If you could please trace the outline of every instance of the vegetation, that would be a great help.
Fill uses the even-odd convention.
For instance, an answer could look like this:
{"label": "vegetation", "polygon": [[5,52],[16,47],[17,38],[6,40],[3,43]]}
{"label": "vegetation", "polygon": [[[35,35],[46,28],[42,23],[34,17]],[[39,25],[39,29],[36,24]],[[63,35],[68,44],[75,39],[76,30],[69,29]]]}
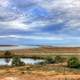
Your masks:
{"label": "vegetation", "polygon": [[50,64],[54,63],[54,61],[53,57],[49,56],[46,58],[45,64],[46,63]]}
{"label": "vegetation", "polygon": [[73,68],[79,68],[80,67],[80,63],[78,58],[74,57],[71,57],[68,61],[68,67]]}
{"label": "vegetation", "polygon": [[45,62],[40,62],[37,64],[41,65],[45,65],[48,64],[44,61]]}
{"label": "vegetation", "polygon": [[10,51],[6,51],[4,54],[5,57],[11,57],[11,52]]}
{"label": "vegetation", "polygon": [[64,61],[62,57],[58,55],[57,57],[56,55],[54,61],[55,59],[55,63],[60,63]]}
{"label": "vegetation", "polygon": [[8,63],[9,63],[11,55],[11,52],[10,51],[6,51],[4,54],[5,58],[5,62]]}
{"label": "vegetation", "polygon": [[15,55],[12,59],[12,66],[24,66],[25,64],[25,63],[21,61],[20,57],[16,56]]}
{"label": "vegetation", "polygon": [[[65,76],[68,75],[72,75],[71,77],[75,77],[73,75],[77,75],[78,73],[80,76],[80,68],[79,70],[80,63],[79,58],[80,56],[72,57],[74,55],[67,55],[67,56],[62,53],[60,54],[62,55],[55,55],[58,53],[52,53],[48,52],[50,53],[45,52],[49,50],[45,50],[44,49],[45,53],[39,53],[39,55],[37,51],[36,53],[34,52],[33,54],[29,53],[31,54],[24,52],[26,53],[25,55],[21,53],[25,53],[20,51],[20,54],[17,53],[13,51],[12,52],[8,51],[5,52],[4,55],[2,54],[6,60],[6,62],[9,62],[10,57],[13,57],[11,58],[12,60],[12,66],[0,66],[0,75],[6,74],[7,75],[18,75],[18,73],[20,77],[20,75],[24,75],[23,76],[28,74],[28,77],[29,75],[31,79],[33,75],[34,78],[34,75],[37,80],[37,76],[42,77],[39,79],[45,78],[43,77],[48,76],[44,79],[47,79],[49,76],[49,79],[47,80],[50,80],[50,76],[51,77],[55,77],[53,76],[57,77],[54,75],[59,75],[63,76],[61,75]],[[25,63],[21,61],[21,57],[26,58],[26,56],[29,58],[36,59],[40,59],[44,60],[43,62],[39,62],[39,64],[32,65],[30,64],[26,64],[25,66]],[[69,80],[68,78],[64,78],[65,80]],[[40,51],[42,51],[41,48]],[[76,54],[75,51],[74,53]],[[13,53],[14,55],[11,54]],[[65,58],[65,63],[64,61]],[[75,80],[77,80],[76,78]],[[15,67],[16,66],[18,67]],[[54,78],[51,78],[52,79]]]}

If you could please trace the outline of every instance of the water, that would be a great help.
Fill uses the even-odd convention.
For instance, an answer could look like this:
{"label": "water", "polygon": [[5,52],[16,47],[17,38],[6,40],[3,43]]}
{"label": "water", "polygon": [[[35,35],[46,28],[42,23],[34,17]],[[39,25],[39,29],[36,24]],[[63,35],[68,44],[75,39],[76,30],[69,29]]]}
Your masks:
{"label": "water", "polygon": [[[37,64],[41,62],[43,62],[43,60],[37,59],[35,60],[31,58],[21,58],[21,62],[22,61],[26,64]],[[12,60],[12,58],[9,59],[11,60],[7,63],[5,58],[0,58],[0,66],[8,65],[11,66]]]}
{"label": "water", "polygon": [[17,49],[21,49],[34,48],[38,48],[40,46],[7,46],[1,47],[0,45],[0,51],[13,50]]}
{"label": "water", "polygon": [[[38,48],[40,46],[9,46],[5,47],[7,46],[1,47],[0,45],[0,51],[13,50],[17,49],[21,49],[34,48]],[[40,62],[42,62],[44,61],[39,59],[35,60],[31,58],[21,58],[21,62],[22,61],[26,64],[36,64]],[[6,62],[5,58],[0,58],[0,66],[5,65],[11,65],[12,61],[12,59],[11,57],[9,63]]]}

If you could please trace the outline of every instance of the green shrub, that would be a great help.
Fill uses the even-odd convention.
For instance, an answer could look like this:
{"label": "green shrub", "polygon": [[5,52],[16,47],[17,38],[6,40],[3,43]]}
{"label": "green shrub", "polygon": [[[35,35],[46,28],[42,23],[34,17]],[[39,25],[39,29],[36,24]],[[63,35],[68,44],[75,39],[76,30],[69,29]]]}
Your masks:
{"label": "green shrub", "polygon": [[54,61],[53,57],[49,56],[46,58],[46,63],[50,64],[53,63],[54,63]]}
{"label": "green shrub", "polygon": [[80,64],[79,59],[75,57],[71,57],[68,61],[68,67],[73,68],[79,68]]}
{"label": "green shrub", "polygon": [[46,65],[46,64],[45,60],[44,62],[39,62],[38,65]]}
{"label": "green shrub", "polygon": [[12,66],[24,66],[25,64],[25,63],[21,61],[20,57],[16,56],[12,58]]}
{"label": "green shrub", "polygon": [[55,56],[54,61],[55,59],[55,63],[60,63],[64,61],[62,57],[58,55],[59,56]]}

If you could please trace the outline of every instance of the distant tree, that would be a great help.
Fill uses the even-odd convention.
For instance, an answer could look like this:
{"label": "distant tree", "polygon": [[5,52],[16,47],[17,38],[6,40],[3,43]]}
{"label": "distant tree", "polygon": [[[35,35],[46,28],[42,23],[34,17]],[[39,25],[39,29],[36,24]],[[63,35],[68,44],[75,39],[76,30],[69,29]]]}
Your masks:
{"label": "distant tree", "polygon": [[80,63],[78,58],[74,57],[71,57],[68,61],[68,67],[73,68],[79,68],[80,67]]}
{"label": "distant tree", "polygon": [[10,51],[6,51],[4,54],[6,64],[7,62],[8,64],[10,60],[11,52]]}
{"label": "distant tree", "polygon": [[21,61],[20,57],[16,56],[15,55],[12,59],[12,66],[24,66],[25,64],[25,63]]}
{"label": "distant tree", "polygon": [[4,54],[5,57],[10,57],[11,56],[11,52],[10,51],[6,51]]}

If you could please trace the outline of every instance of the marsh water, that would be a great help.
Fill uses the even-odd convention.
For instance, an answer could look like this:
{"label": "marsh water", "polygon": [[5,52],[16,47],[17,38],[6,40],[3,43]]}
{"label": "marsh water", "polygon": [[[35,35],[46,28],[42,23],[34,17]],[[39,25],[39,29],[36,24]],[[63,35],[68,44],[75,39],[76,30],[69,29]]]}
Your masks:
{"label": "marsh water", "polygon": [[[37,64],[41,62],[43,62],[43,60],[38,59],[26,58],[21,58],[21,62],[22,61],[26,64]],[[7,65],[11,66],[12,60],[12,58],[9,58],[9,63],[8,61],[7,63],[5,58],[0,58],[0,66]]]}
{"label": "marsh water", "polygon": [[[0,46],[0,51],[15,50],[16,49],[23,49],[34,48],[38,48],[40,46],[3,46],[5,47]],[[36,60],[31,58],[21,58],[21,62],[22,61],[26,64],[36,64],[40,62],[43,62],[43,60],[37,59]],[[5,65],[11,65],[12,59],[13,58],[10,58],[8,63],[7,63],[5,58],[0,58],[0,66]]]}
{"label": "marsh water", "polygon": [[[22,49],[35,48],[40,47],[38,46],[0,46],[0,51],[15,50],[16,49]],[[21,62],[22,61],[26,64],[36,64],[43,61],[44,60],[38,60],[40,59],[35,60],[31,58],[21,58]],[[11,60],[7,63],[5,58],[0,58],[0,66],[5,65],[11,65],[12,59],[13,58],[8,59]]]}

